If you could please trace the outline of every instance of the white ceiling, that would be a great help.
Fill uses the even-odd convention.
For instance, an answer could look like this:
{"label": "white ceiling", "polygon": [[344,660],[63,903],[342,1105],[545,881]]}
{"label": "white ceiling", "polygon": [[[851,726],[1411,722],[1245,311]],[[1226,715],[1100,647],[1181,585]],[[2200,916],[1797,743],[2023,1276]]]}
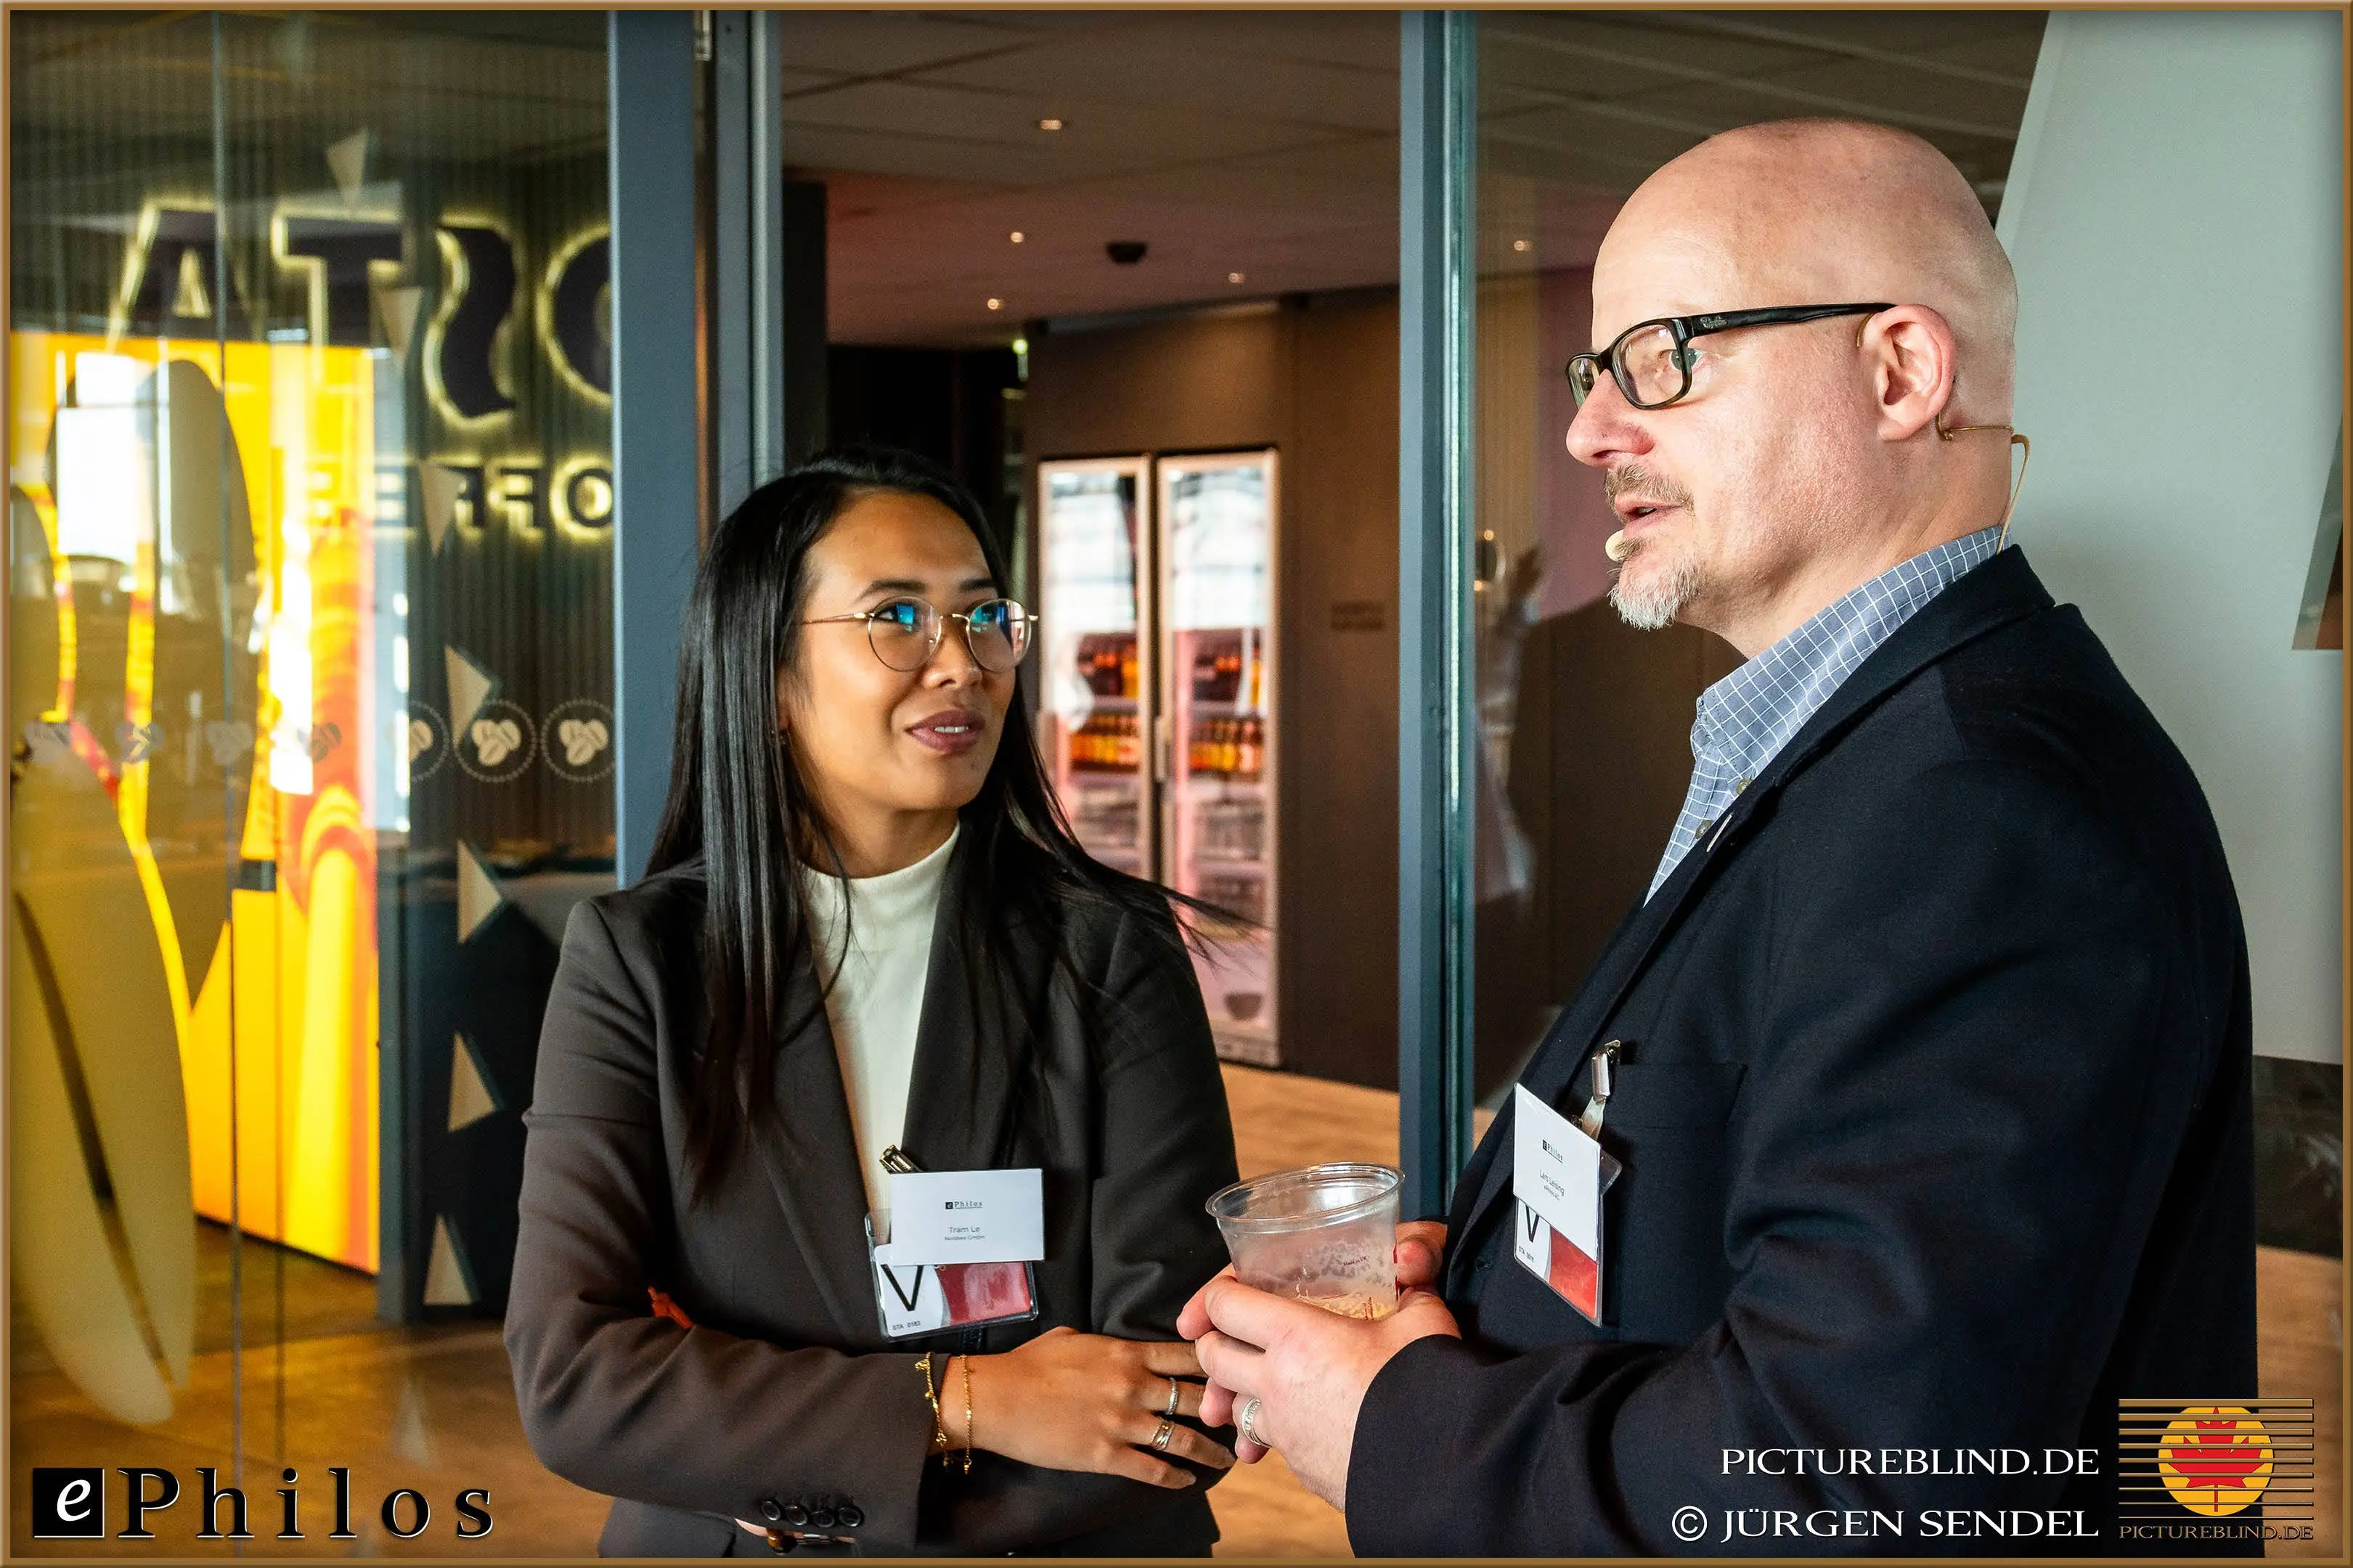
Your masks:
{"label": "white ceiling", "polygon": [[[1398,273],[1398,20],[1394,12],[788,13],[784,145],[790,173],[828,184],[829,335],[843,342],[948,344],[1008,342],[1024,321],[1395,282]],[[2042,12],[1513,12],[1482,16],[1482,266],[1490,268],[1584,264],[1621,197],[1658,165],[1718,129],[1801,113],[1854,115],[1910,127],[1941,146],[1995,203],[2042,33]],[[1113,265],[1104,243],[1134,238],[1151,247],[1140,266]]]}

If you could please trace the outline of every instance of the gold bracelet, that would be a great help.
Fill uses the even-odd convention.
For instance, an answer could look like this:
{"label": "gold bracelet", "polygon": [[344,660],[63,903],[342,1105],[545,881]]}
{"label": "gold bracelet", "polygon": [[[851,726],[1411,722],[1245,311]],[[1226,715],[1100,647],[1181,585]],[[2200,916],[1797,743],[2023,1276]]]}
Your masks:
{"label": "gold bracelet", "polygon": [[969,1353],[961,1358],[965,1406],[966,1426],[964,1441],[962,1473],[969,1475],[972,1464],[972,1447],[975,1426],[972,1396],[971,1363],[973,1358]]}
{"label": "gold bracelet", "polygon": [[944,1459],[949,1445],[935,1389],[932,1352],[926,1352],[917,1363],[923,1375],[925,1398],[934,1418],[934,1429],[931,1450]]}

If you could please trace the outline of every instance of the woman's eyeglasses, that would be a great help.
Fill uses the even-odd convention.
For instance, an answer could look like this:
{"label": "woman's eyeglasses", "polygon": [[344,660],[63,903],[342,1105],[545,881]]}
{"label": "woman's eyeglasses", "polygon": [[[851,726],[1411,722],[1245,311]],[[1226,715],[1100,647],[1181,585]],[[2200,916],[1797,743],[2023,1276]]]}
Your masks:
{"label": "woman's eyeglasses", "polygon": [[1638,409],[1651,410],[1670,405],[1690,394],[1697,354],[1688,344],[1695,337],[1743,328],[1804,322],[1838,316],[1876,314],[1894,306],[1880,302],[1765,308],[1722,313],[1662,318],[1641,322],[1626,330],[1603,353],[1577,354],[1567,363],[1566,374],[1580,408],[1594,390],[1605,366],[1628,403]]}
{"label": "woman's eyeglasses", "polygon": [[902,596],[867,611],[805,620],[804,625],[864,621],[871,650],[887,668],[905,673],[923,668],[935,653],[947,620],[960,621],[974,660],[984,669],[997,673],[1009,672],[1018,665],[1030,645],[1037,618],[1010,598],[987,600],[965,611],[944,613],[923,599]]}

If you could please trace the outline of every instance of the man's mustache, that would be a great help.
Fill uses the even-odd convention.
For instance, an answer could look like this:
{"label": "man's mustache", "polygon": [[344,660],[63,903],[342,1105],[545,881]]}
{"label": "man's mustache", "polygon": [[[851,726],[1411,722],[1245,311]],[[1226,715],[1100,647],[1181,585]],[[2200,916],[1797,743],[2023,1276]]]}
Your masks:
{"label": "man's mustache", "polygon": [[1606,471],[1604,480],[1606,499],[1614,503],[1621,493],[1632,492],[1660,506],[1687,507],[1692,503],[1689,493],[1657,471],[1636,460],[1624,463]]}

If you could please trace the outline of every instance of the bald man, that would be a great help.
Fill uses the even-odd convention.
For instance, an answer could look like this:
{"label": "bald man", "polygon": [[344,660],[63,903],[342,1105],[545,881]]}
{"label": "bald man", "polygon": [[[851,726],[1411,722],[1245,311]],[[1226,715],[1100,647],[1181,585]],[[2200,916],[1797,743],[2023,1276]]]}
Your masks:
{"label": "bald man", "polygon": [[1308,1486],[1342,1507],[1360,1554],[2261,1552],[2246,1516],[2177,1516],[2205,1533],[2142,1531],[2116,1513],[2119,1399],[2228,1405],[2256,1394],[2248,986],[2238,908],[2209,810],[2186,764],[2073,607],[2055,605],[2007,534],[2015,283],[1964,178],[1927,143],[1880,127],[1803,121],[1721,134],[1661,169],[1629,200],[1600,248],[1569,452],[1602,471],[1621,522],[1613,603],[1637,626],[1694,624],[1724,637],[1747,661],[1700,700],[1690,794],[1651,882],[1540,1048],[1457,1185],[1451,1214],[1400,1228],[1398,1311],[1356,1322],[1219,1278],[1180,1321],[1214,1382],[1204,1415],[1238,1419],[1246,1459],[1272,1446]]}

